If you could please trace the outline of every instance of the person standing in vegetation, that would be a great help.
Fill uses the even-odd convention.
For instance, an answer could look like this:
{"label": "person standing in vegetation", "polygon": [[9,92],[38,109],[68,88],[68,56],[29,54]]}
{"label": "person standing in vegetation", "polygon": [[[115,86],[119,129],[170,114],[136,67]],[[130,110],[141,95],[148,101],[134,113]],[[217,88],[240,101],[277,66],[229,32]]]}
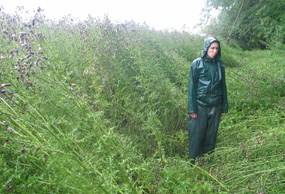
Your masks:
{"label": "person standing in vegetation", "polygon": [[192,62],[189,75],[188,98],[188,112],[190,119],[188,124],[189,138],[189,156],[193,165],[198,157],[206,153],[210,153],[214,151],[216,142],[218,128],[219,126],[221,115],[228,112],[228,103],[224,64],[221,60],[221,51],[220,42],[216,39],[212,37],[205,38],[202,52],[202,56],[196,59]]}

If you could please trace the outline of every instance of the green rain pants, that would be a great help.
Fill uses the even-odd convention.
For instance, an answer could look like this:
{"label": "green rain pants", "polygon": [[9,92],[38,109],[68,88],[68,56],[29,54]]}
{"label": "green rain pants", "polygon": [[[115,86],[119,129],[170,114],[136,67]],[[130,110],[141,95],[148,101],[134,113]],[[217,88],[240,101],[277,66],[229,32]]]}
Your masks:
{"label": "green rain pants", "polygon": [[210,153],[214,151],[216,142],[218,128],[219,126],[221,115],[221,110],[222,110],[221,106],[218,106],[207,108],[202,107],[198,106],[198,110],[197,113],[198,117],[194,119],[190,117],[190,120],[188,124],[189,140],[189,155],[191,159],[196,160],[196,158],[206,153]]}

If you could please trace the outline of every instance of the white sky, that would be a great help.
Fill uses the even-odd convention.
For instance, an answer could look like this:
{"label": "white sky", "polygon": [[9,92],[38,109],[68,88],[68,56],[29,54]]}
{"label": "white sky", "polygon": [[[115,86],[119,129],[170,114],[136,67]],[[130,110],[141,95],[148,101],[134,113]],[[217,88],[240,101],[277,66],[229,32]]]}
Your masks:
{"label": "white sky", "polygon": [[31,12],[39,7],[43,9],[46,16],[51,19],[59,19],[70,14],[74,18],[83,19],[87,18],[88,14],[94,17],[98,17],[102,18],[106,14],[114,23],[133,20],[134,21],[141,24],[145,22],[147,25],[156,29],[166,29],[187,30],[191,29],[195,24],[199,23],[202,9],[204,6],[206,0],[0,0],[0,6],[4,6],[4,13],[11,13],[15,12],[17,6],[24,6],[25,10]]}

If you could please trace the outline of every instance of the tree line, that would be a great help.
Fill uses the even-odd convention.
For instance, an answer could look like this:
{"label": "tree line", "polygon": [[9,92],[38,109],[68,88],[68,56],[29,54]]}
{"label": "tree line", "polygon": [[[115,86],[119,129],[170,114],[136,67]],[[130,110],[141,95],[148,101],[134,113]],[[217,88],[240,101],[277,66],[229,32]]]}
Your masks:
{"label": "tree line", "polygon": [[[205,11],[210,15],[210,10],[216,9],[221,11],[217,18],[207,22],[211,24],[205,26],[204,31],[209,34],[215,34],[225,39],[229,42],[237,44],[242,48],[247,50],[258,49],[283,48],[285,43],[285,0],[277,0],[273,1],[269,0],[207,0]],[[206,18],[209,17],[206,13]]]}

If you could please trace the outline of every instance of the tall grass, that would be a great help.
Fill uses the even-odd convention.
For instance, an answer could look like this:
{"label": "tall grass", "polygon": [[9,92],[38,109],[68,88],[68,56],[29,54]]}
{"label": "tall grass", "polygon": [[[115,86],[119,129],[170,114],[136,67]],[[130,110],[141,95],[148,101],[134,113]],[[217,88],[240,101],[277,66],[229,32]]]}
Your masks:
{"label": "tall grass", "polygon": [[1,51],[1,73],[0,120],[2,128],[0,135],[2,145],[0,149],[0,192],[5,193],[159,193],[276,193],[284,190],[284,109],[284,64],[283,59],[284,51],[257,51],[245,52],[227,45],[223,43],[223,54],[226,65],[227,80],[230,103],[230,112],[222,118],[216,151],[213,155],[201,157],[197,166],[190,165],[188,157],[187,110],[187,85],[189,66],[193,59],[200,55],[202,47],[202,38],[185,32],[156,31],[132,22],[117,25],[113,24],[106,17],[102,20],[89,18],[79,24],[67,17],[58,22],[46,20],[40,9],[30,20],[23,20],[19,14],[7,15],[1,10],[1,24],[2,33],[0,37]]}

